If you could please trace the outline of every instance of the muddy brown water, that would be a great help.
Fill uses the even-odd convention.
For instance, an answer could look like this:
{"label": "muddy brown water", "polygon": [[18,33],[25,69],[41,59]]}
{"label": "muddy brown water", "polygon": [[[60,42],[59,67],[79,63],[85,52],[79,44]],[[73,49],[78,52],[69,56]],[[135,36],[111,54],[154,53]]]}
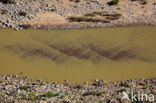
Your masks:
{"label": "muddy brown water", "polygon": [[156,27],[145,26],[143,27],[136,27],[114,28],[91,29],[71,30],[54,30],[46,31],[33,29],[29,29],[20,31],[16,31],[8,29],[0,29],[0,74],[16,74],[23,73],[23,75],[27,75],[34,79],[41,79],[54,82],[62,82],[66,79],[74,83],[81,83],[85,81],[90,81],[94,79],[103,79],[109,81],[115,81],[126,80],[132,78],[139,78],[156,77]]}

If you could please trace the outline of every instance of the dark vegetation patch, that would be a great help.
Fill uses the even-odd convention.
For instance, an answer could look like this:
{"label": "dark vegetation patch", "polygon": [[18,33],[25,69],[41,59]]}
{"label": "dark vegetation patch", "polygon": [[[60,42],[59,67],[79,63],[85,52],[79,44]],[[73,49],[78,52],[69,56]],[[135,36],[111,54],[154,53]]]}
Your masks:
{"label": "dark vegetation patch", "polygon": [[86,14],[85,15],[80,17],[81,16],[76,16],[70,17],[67,19],[71,22],[96,22],[109,23],[113,20],[117,20],[120,19],[121,15],[122,14],[114,13],[100,12],[95,12]]}
{"label": "dark vegetation patch", "polygon": [[121,82],[120,86],[127,87],[131,87],[131,86],[128,81],[123,81],[125,82]]}
{"label": "dark vegetation patch", "polygon": [[40,100],[40,96],[36,93],[34,92],[30,92],[28,96],[28,99],[32,101]]}
{"label": "dark vegetation patch", "polygon": [[117,92],[122,92],[120,93],[125,92],[126,92],[126,89],[124,88],[121,89]]}
{"label": "dark vegetation patch", "polygon": [[8,12],[8,10],[3,9],[2,11],[1,9],[1,14],[7,14]]}
{"label": "dark vegetation patch", "polygon": [[82,0],[75,0],[76,3],[78,3]]}
{"label": "dark vegetation patch", "polygon": [[109,6],[116,5],[118,4],[120,0],[113,0],[107,3]]}
{"label": "dark vegetation patch", "polygon": [[82,1],[80,0],[69,0],[69,1],[78,3]]}
{"label": "dark vegetation patch", "polygon": [[107,20],[118,20],[121,16],[121,14],[107,14],[105,15]]}
{"label": "dark vegetation patch", "polygon": [[26,16],[28,14],[26,12],[22,11],[20,11],[19,14],[21,16]]}
{"label": "dark vegetation patch", "polygon": [[25,29],[27,29],[31,28],[31,25],[29,24],[25,24],[21,25],[18,25],[21,27]]}
{"label": "dark vegetation patch", "polygon": [[155,95],[156,95],[156,91],[155,90],[151,90],[151,93]]}
{"label": "dark vegetation patch", "polygon": [[56,12],[58,10],[55,8],[50,10],[53,12]]}
{"label": "dark vegetation patch", "polygon": [[5,4],[15,4],[15,0],[0,0],[0,2],[4,3]]}
{"label": "dark vegetation patch", "polygon": [[145,90],[148,86],[148,84],[146,82],[140,82],[139,85],[141,85]]}
{"label": "dark vegetation patch", "polygon": [[95,18],[85,17],[73,17],[75,16],[71,17],[68,18],[70,22],[99,22],[106,23],[110,23],[110,22],[99,18]]}
{"label": "dark vegetation patch", "polygon": [[30,92],[28,98],[30,99],[28,100],[34,101],[39,100],[44,97],[46,100],[46,98],[50,98],[55,97],[61,95],[59,93],[47,92],[41,95],[40,95],[35,92]]}
{"label": "dark vegetation patch", "polygon": [[89,95],[96,96],[101,96],[105,93],[104,92],[100,92],[90,91],[91,92],[87,92],[82,95],[85,96],[91,96]]}
{"label": "dark vegetation patch", "polygon": [[29,88],[30,90],[30,86],[20,86],[19,89],[21,90],[25,90],[26,92]]}
{"label": "dark vegetation patch", "polygon": [[93,17],[97,15],[102,16],[107,16],[105,17],[110,16],[116,16],[114,17],[119,16],[121,16],[121,14],[115,13],[102,12],[96,11],[98,12],[88,13],[90,14],[85,14],[85,16],[93,16]]}
{"label": "dark vegetation patch", "polygon": [[0,84],[4,82],[4,81],[0,79]]}
{"label": "dark vegetation patch", "polygon": [[59,96],[61,94],[58,93],[48,92],[44,94],[43,97],[51,98],[52,97]]}
{"label": "dark vegetation patch", "polygon": [[132,1],[136,1],[140,2],[140,4],[144,5],[148,4],[148,0],[130,0]]}
{"label": "dark vegetation patch", "polygon": [[148,4],[147,0],[142,0],[141,4],[145,5]]}

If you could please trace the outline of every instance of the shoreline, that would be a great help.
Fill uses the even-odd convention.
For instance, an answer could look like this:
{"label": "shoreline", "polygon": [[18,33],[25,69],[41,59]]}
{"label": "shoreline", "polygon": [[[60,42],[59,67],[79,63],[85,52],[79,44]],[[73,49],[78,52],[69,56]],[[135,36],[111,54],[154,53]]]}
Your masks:
{"label": "shoreline", "polygon": [[156,26],[156,24],[148,23],[139,23],[141,24],[137,23],[132,23],[130,24],[117,24],[113,25],[113,24],[103,26],[94,24],[92,25],[78,25],[80,24],[76,25],[74,25],[68,24],[70,25],[56,26],[42,27],[33,27],[33,26],[29,28],[36,29],[51,30],[55,29],[53,30],[57,29],[60,30],[58,29],[62,30],[66,29],[64,30],[68,29],[66,30],[77,29],[94,29],[105,28],[109,28],[124,27],[130,27],[145,26]]}
{"label": "shoreline", "polygon": [[[23,25],[27,27],[23,27],[24,28],[18,30],[21,30],[32,29],[47,30],[65,30],[80,29],[94,29],[109,28],[119,28],[117,27],[121,28],[120,27],[122,28],[127,27],[131,27],[146,26],[153,26],[151,27],[156,26],[156,24],[148,23],[139,23],[141,24],[137,23],[130,23],[128,24],[121,24],[109,25],[105,26],[107,25],[103,26],[99,25],[101,26],[99,26],[95,24],[91,25],[87,26],[89,25],[83,25],[77,24],[79,25],[74,25],[68,24],[70,25],[56,26],[47,26],[49,27],[45,26],[44,27],[30,26],[28,28],[27,25]],[[8,28],[0,26],[0,29],[11,29],[9,28]],[[12,30],[16,30],[18,29],[14,29]]]}
{"label": "shoreline", "polygon": [[[156,87],[155,82],[156,84],[156,78],[136,79],[132,79],[124,81],[112,82],[108,82],[104,80],[95,80],[91,83],[93,84],[88,84],[88,82],[86,82],[82,84],[72,84],[67,81],[64,81],[64,83],[55,83],[45,82],[41,80],[32,81],[29,77],[25,76],[11,75],[0,75],[0,89],[1,91],[0,96],[0,100],[4,102],[27,103],[37,102],[38,103],[61,103],[59,102],[68,103],[80,103],[87,102],[91,103],[98,102],[121,102],[122,98],[122,92],[129,93],[132,91],[134,92],[141,93],[152,94],[156,97]],[[130,102],[126,99],[122,101],[123,102],[129,103]]]}

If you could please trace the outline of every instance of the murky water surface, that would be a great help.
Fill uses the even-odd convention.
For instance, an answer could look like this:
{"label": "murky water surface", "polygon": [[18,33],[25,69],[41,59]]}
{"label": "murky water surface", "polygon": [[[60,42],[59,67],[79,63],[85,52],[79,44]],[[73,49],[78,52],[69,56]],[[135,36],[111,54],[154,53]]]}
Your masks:
{"label": "murky water surface", "polygon": [[96,29],[74,30],[53,30],[49,31],[35,30],[29,29],[27,30],[17,31],[5,29],[0,29],[0,74],[17,74],[21,72],[25,75],[27,75],[34,79],[39,79],[39,78],[44,80],[61,82],[66,79],[74,83],[80,83],[86,81],[90,81],[94,79],[103,79],[109,81],[113,81],[124,80],[132,78],[137,78],[156,77],[156,27],[130,27],[126,28],[110,28]]}

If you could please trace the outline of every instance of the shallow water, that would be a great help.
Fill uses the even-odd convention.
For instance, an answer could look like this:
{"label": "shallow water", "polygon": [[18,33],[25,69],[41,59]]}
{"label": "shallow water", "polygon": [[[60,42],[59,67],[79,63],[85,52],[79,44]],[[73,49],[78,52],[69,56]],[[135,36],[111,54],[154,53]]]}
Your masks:
{"label": "shallow water", "polygon": [[30,29],[27,30],[17,31],[6,29],[0,29],[0,74],[17,74],[22,72],[25,75],[27,75],[34,79],[44,79],[42,80],[61,82],[66,79],[74,83],[81,83],[85,81],[90,81],[94,79],[103,79],[109,81],[115,81],[124,80],[132,78],[137,78],[156,77],[156,31],[156,27],[137,27],[115,28],[92,29],[76,30],[54,30],[46,31]]}

